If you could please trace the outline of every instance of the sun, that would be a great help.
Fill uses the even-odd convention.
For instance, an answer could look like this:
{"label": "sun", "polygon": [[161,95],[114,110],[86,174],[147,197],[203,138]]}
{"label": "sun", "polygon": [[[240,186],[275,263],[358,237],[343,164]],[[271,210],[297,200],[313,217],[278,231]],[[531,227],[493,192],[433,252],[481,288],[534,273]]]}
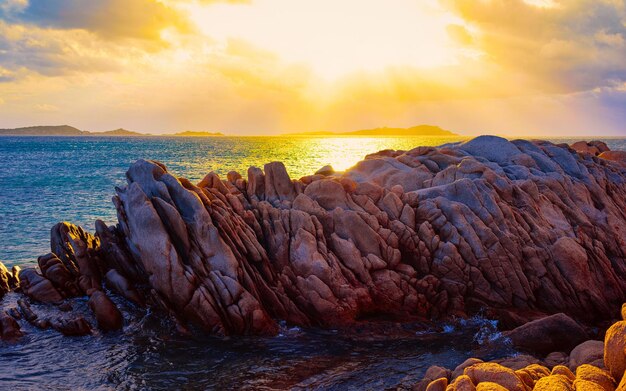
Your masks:
{"label": "sun", "polygon": [[449,36],[446,29],[448,25],[463,22],[442,9],[436,1],[397,0],[392,3],[382,0],[371,0],[367,1],[349,0],[336,1],[332,0],[304,1],[282,0],[256,0],[249,3],[225,3],[206,5],[198,3],[187,5],[190,17],[206,36],[216,40],[240,39],[260,48],[275,53],[283,60],[307,65],[319,75],[331,79],[354,72],[365,71],[378,71],[395,66],[409,66],[421,68],[434,68],[455,63],[459,49]]}

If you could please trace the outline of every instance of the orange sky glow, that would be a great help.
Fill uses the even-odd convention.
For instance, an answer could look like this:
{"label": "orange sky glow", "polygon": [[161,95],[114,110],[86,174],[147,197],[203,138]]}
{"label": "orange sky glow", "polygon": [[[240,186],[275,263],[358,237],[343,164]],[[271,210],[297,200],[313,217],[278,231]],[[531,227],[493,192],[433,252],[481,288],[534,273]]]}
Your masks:
{"label": "orange sky glow", "polygon": [[247,1],[175,0],[0,0],[0,128],[36,125],[69,124],[85,130],[103,131],[121,127],[156,134],[187,130],[216,131],[237,135],[275,134],[304,131],[344,131],[385,126],[403,127],[430,123],[465,135],[490,134],[537,136],[626,136],[626,2],[622,0],[316,0],[251,0]]}

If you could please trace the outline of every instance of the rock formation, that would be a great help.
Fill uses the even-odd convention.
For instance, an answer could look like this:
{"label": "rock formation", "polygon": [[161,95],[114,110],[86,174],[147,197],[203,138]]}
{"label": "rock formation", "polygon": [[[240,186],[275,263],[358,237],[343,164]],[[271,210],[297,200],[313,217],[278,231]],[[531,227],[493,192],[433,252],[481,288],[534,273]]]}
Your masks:
{"label": "rock formation", "polygon": [[[626,391],[626,319],[613,324],[607,332],[604,342],[590,340],[576,346],[569,354],[569,358],[560,363],[550,364],[546,362],[533,363],[532,360],[520,360],[514,365],[508,364],[506,359],[487,362],[472,357],[459,365],[453,371],[437,366],[431,366],[426,372],[423,379],[412,387],[413,391],[435,390],[452,391],[481,390],[479,389],[528,391],[571,390]],[[568,338],[565,331],[563,338]]]}
{"label": "rock formation", "polygon": [[[400,320],[465,316],[482,310],[517,327],[527,320],[561,312],[581,322],[596,322],[617,316],[615,310],[626,298],[626,169],[620,164],[584,151],[579,153],[566,145],[484,136],[465,142],[403,151],[382,151],[370,156],[342,174],[326,168],[315,174],[292,181],[282,163],[276,162],[248,169],[247,179],[231,171],[225,180],[210,172],[197,184],[170,174],[162,163],[140,159],[128,169],[126,187],[116,189],[114,200],[119,224],[109,227],[97,221],[95,236],[70,223],[60,223],[51,229],[51,253],[39,259],[40,272],[31,269],[20,272],[24,292],[35,300],[54,303],[78,295],[87,295],[102,330],[121,328],[120,312],[102,290],[104,285],[135,303],[156,307],[171,315],[182,325],[193,325],[214,334],[274,334],[280,319],[296,325],[340,326],[377,316]],[[604,155],[608,148],[598,144],[592,146]]]}

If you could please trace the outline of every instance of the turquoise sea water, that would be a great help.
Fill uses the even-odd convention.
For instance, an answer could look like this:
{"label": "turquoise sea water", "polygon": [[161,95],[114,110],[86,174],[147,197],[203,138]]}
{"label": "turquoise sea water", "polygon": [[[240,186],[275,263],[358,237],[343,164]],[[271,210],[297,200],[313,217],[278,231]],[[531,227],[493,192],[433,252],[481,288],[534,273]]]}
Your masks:
{"label": "turquoise sea water", "polygon": [[[511,352],[498,338],[493,323],[478,319],[452,325],[405,325],[383,330],[347,334],[331,330],[306,330],[284,327],[278,337],[219,339],[199,336],[191,339],[173,336],[170,325],[155,317],[148,311],[135,308],[118,300],[127,320],[124,330],[116,333],[78,338],[66,338],[53,331],[38,331],[22,321],[26,336],[16,344],[0,343],[0,389],[220,389],[383,389],[400,384],[408,386],[418,380],[431,364],[453,367],[469,357],[495,358]],[[283,160],[292,178],[306,175],[329,163],[339,170],[347,168],[368,154],[384,149],[409,149],[421,145],[436,145],[461,140],[457,138],[280,138],[276,137],[156,138],[0,137],[0,259],[7,264],[35,265],[37,256],[49,251],[49,228],[59,221],[68,220],[93,231],[94,221],[99,218],[113,224],[115,211],[111,201],[115,186],[125,184],[124,172],[138,158],[158,160],[166,164],[172,173],[197,181],[212,170],[224,177],[228,171],[236,170],[245,175],[248,166]],[[73,306],[94,323],[83,298],[73,299]],[[626,138],[605,140],[612,149],[626,150]],[[14,305],[15,295],[9,293],[0,306],[0,310]],[[53,312],[53,308],[35,305],[34,309],[44,316]],[[572,143],[573,139],[559,139],[554,141]]]}

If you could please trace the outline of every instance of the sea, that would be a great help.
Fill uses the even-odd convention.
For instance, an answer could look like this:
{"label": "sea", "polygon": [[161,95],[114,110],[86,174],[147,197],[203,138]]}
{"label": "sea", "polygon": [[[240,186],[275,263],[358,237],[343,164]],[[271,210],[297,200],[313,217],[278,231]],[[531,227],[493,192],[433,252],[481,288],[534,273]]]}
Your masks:
{"label": "sea", "polygon": [[[25,337],[16,343],[0,343],[0,389],[122,389],[126,390],[179,389],[251,390],[296,389],[383,389],[414,384],[432,364],[453,367],[469,357],[496,358],[513,352],[498,333],[494,323],[481,318],[437,324],[386,325],[380,329],[359,331],[304,329],[283,326],[278,336],[269,338],[219,338],[207,336],[181,337],[172,332],[172,324],[148,311],[118,300],[127,320],[123,331],[86,337],[63,337],[53,331],[39,331],[24,323]],[[224,178],[229,171],[239,171],[245,178],[248,167],[282,160],[293,179],[310,174],[329,163],[338,171],[347,169],[367,155],[384,149],[408,150],[418,146],[431,146],[466,140],[460,137],[220,137],[198,138],[166,137],[72,137],[0,136],[0,260],[7,265],[34,266],[38,256],[49,252],[49,230],[58,221],[70,221],[93,232],[96,218],[111,224],[116,222],[115,209],[111,201],[115,187],[125,185],[125,171],[136,159],[152,159],[164,163],[172,174],[198,182],[211,170]],[[602,138],[612,150],[626,150],[625,138]],[[84,298],[74,299],[73,307],[91,317]],[[16,294],[8,294],[0,307],[5,309],[15,304]],[[555,143],[572,143],[582,138],[550,139]],[[36,304],[35,309],[44,316],[53,310]]]}

